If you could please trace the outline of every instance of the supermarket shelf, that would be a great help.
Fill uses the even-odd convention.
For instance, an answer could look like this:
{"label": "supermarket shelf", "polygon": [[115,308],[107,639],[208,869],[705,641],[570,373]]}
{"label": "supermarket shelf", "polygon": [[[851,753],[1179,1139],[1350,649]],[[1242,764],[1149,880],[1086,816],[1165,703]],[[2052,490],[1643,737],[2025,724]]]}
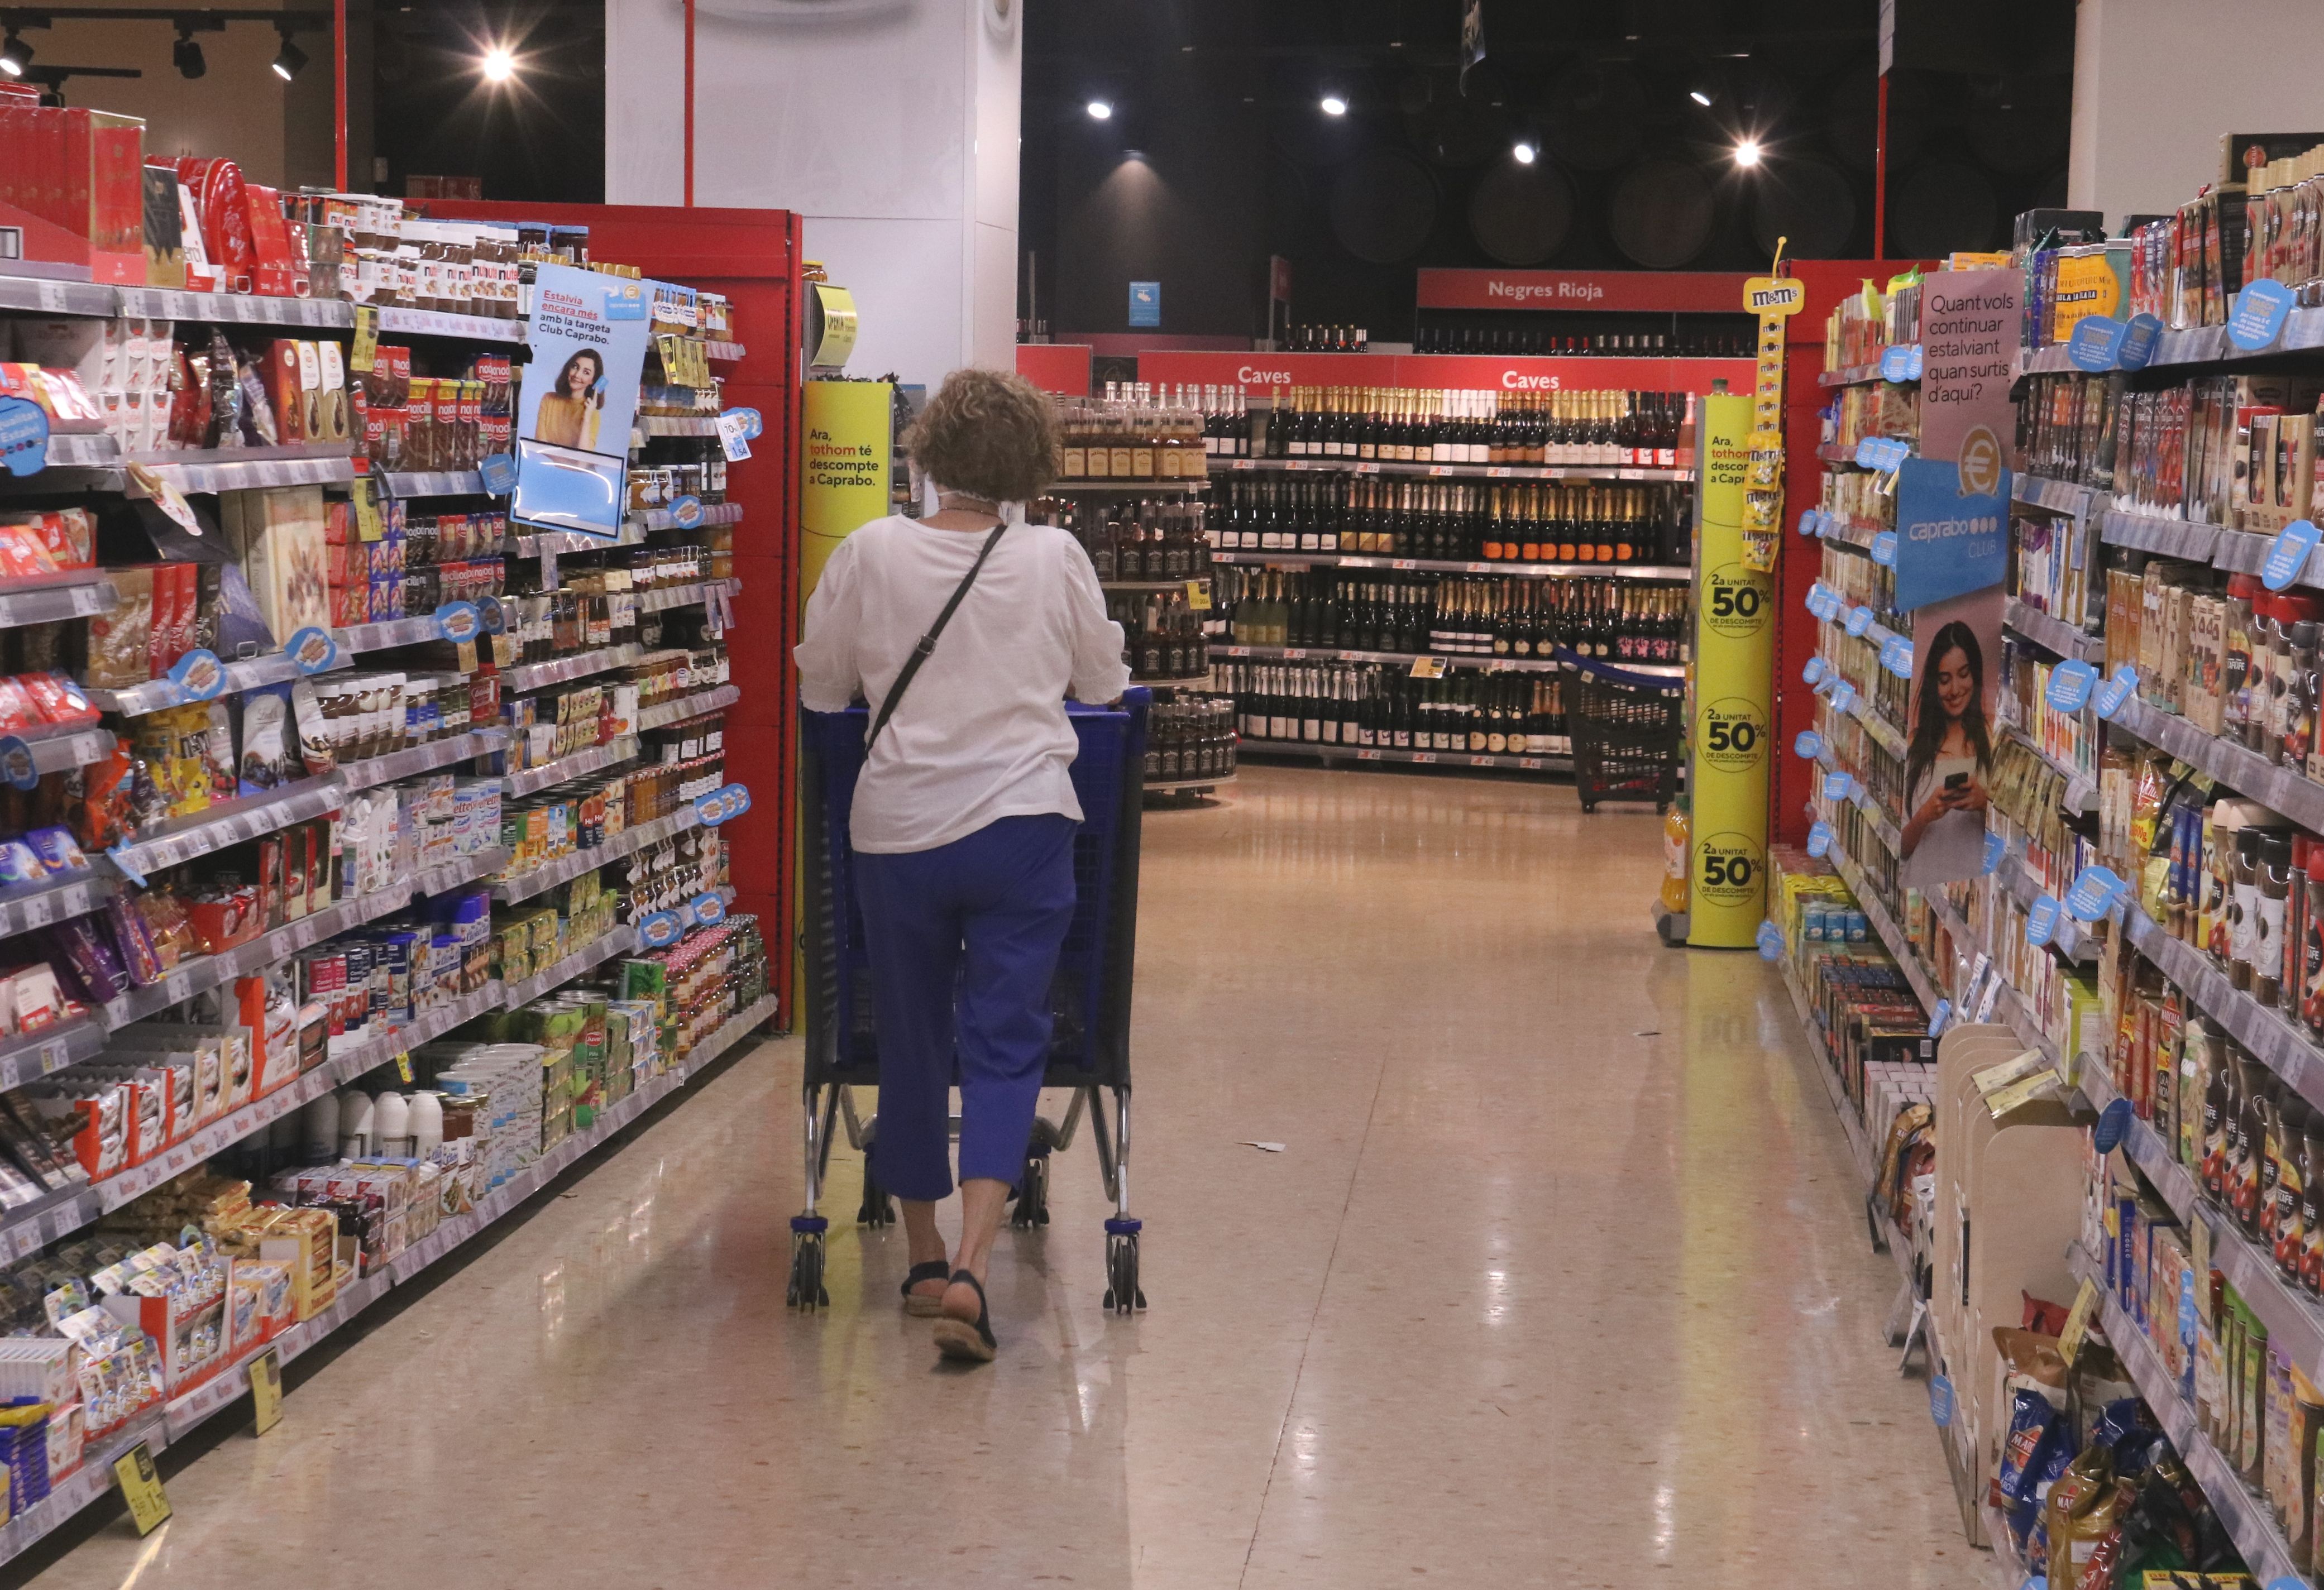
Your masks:
{"label": "supermarket shelf", "polygon": [[[1566,671],[1568,666],[1555,658],[1514,657],[1314,648],[1231,645],[1213,643],[1208,648],[1211,657],[1287,661],[1314,660],[1406,666],[1426,658],[1441,661],[1450,667],[1481,669],[1489,673],[1557,673]],[[1683,675],[1683,667],[1628,663],[1611,665],[1640,672]]]}
{"label": "supermarket shelf", "polygon": [[[1863,815],[1891,856],[1902,855],[1901,832],[1870,791],[1852,790],[1848,799]],[[1830,746],[1819,748],[1814,760],[1828,771],[1845,770]],[[1824,799],[1819,786],[1813,793],[1816,799]]]}
{"label": "supermarket shelf", "polygon": [[22,310],[51,315],[65,314],[109,317],[121,313],[121,289],[86,281],[51,280],[25,276],[0,276],[0,309]]}
{"label": "supermarket shelf", "polygon": [[743,516],[742,505],[735,502],[706,503],[701,506],[701,517],[695,527],[682,527],[677,524],[671,511],[666,509],[650,509],[632,511],[625,517],[624,525],[641,531],[662,531],[684,528],[700,528],[734,524],[741,521]]}
{"label": "supermarket shelf", "polygon": [[2102,637],[2091,635],[2063,620],[2012,598],[2006,603],[2005,627],[2062,657],[2072,658],[2096,663],[2103,657],[2104,644]]}
{"label": "supermarket shelf", "polygon": [[[2041,1052],[2052,1071],[2064,1077],[2065,1070],[2059,1045],[2044,1033],[2034,1012],[2014,985],[2002,981],[1992,1011],[2029,1048]],[[1923,896],[1930,910],[1957,945],[1983,942],[1942,894],[1932,891]]]}
{"label": "supermarket shelf", "polygon": [[256,447],[202,455],[155,454],[124,461],[150,464],[168,482],[185,493],[202,493],[318,483],[346,483],[355,478],[350,443],[327,443],[301,446]]}
{"label": "supermarket shelf", "polygon": [[290,326],[349,330],[354,323],[352,306],[340,300],[248,294],[202,292],[152,287],[124,287],[101,290],[118,297],[118,309],[99,312],[174,320],[225,324]]}
{"label": "supermarket shelf", "polygon": [[2209,1228],[2213,1264],[2269,1331],[2270,1346],[2285,1354],[2304,1374],[2312,1377],[2324,1365],[2324,1309],[2301,1290],[2285,1282],[2267,1248],[2245,1237],[2224,1212],[2207,1203],[2196,1207],[2192,1216]]}
{"label": "supermarket shelf", "polygon": [[1115,481],[1110,480],[1056,481],[1042,489],[1045,493],[1093,492],[1133,492],[1152,494],[1182,492],[1202,492],[1209,490],[1209,482],[1203,478],[1151,478],[1143,480]]}
{"label": "supermarket shelf", "polygon": [[2079,1278],[2097,1284],[2100,1296],[2099,1318],[2107,1338],[2222,1522],[2257,1584],[2272,1584],[2287,1576],[2303,1584],[2289,1544],[2276,1524],[2269,1503],[2245,1485],[2233,1466],[2198,1429],[2192,1405],[2163,1364],[2144,1331],[2124,1313],[2097,1262],[2078,1247],[2070,1256],[2070,1266]]}
{"label": "supermarket shelf", "polygon": [[[1868,363],[1828,369],[1819,374],[1818,385],[1828,388],[1852,385],[1878,383],[1886,379],[1883,374],[1880,362],[1877,360]],[[1920,378],[1914,377],[1894,384],[1917,384]]]}
{"label": "supermarket shelf", "polygon": [[733,707],[741,698],[741,687],[729,684],[639,711],[638,728],[641,731],[659,728]]}
{"label": "supermarket shelf", "polygon": [[2233,986],[2228,975],[2196,947],[2174,937],[2135,905],[2126,905],[2122,913],[2125,938],[2257,1060],[2313,1106],[2324,1109],[2324,1051],[2309,1038],[2305,1027]]}
{"label": "supermarket shelf", "polygon": [[1218,686],[1214,675],[1207,670],[1201,674],[1172,676],[1151,676],[1133,675],[1132,684],[1156,691],[1188,691],[1199,693],[1217,692]]}
{"label": "supermarket shelf", "polygon": [[1500,575],[1517,578],[1553,578],[1583,576],[1671,581],[1689,579],[1692,571],[1682,565],[1584,563],[1523,563],[1396,558],[1358,555],[1240,550],[1213,550],[1213,563],[1295,567],[1332,567]]}
{"label": "supermarket shelf", "polygon": [[512,904],[530,898],[621,858],[671,838],[699,824],[694,806],[687,804],[668,816],[626,829],[607,838],[604,844],[576,852],[492,884],[489,888],[494,902]]}
{"label": "supermarket shelf", "polygon": [[1878,520],[1853,518],[1831,519],[1819,538],[1869,553],[1875,538],[1893,528]]}
{"label": "supermarket shelf", "polygon": [[86,1016],[59,1025],[0,1043],[0,1088],[13,1088],[97,1054],[105,1046],[106,1029],[95,1018]]}
{"label": "supermarket shelf", "polygon": [[331,631],[342,652],[359,653],[433,642],[441,637],[433,613],[370,622],[337,629]]}
{"label": "supermarket shelf", "polygon": [[2112,724],[2147,744],[2165,751],[2244,795],[2259,801],[2310,831],[2324,829],[2324,785],[2310,781],[2295,770],[2281,767],[2266,757],[2207,732],[2178,715],[2163,712],[2134,696],[2111,721]]}
{"label": "supermarket shelf", "polygon": [[2226,538],[2241,533],[2223,531],[2215,527],[2161,515],[2107,509],[2101,511],[2101,538],[2106,544],[2200,561],[2211,561],[2222,549]]}
{"label": "supermarket shelf", "polygon": [[641,545],[643,538],[633,518],[624,521],[619,532],[610,537],[567,530],[525,533],[514,536],[513,556],[530,557],[546,553],[558,556],[600,551],[618,547]]}
{"label": "supermarket shelf", "polygon": [[1148,781],[1143,784],[1142,792],[1148,795],[1208,791],[1233,785],[1237,781],[1236,775],[1230,773],[1220,777],[1165,781]]}
{"label": "supermarket shelf", "polygon": [[2098,503],[2098,494],[2087,486],[2024,472],[2012,472],[2011,494],[2014,501],[2078,518],[2086,517]]}
{"label": "supermarket shelf", "polygon": [[1276,755],[1318,759],[1327,762],[1384,762],[1539,772],[1571,772],[1573,760],[1570,755],[1517,756],[1449,751],[1421,751],[1390,749],[1332,746],[1296,741],[1244,738],[1239,741],[1239,755]]}
{"label": "supermarket shelf", "polygon": [[[172,679],[162,677],[119,690],[88,689],[84,693],[98,710],[133,718],[189,703],[195,699]],[[298,679],[303,674],[288,653],[280,651],[224,663],[225,685],[219,694],[232,694]],[[333,665],[333,669],[347,666],[343,660]]]}
{"label": "supermarket shelf", "polygon": [[1166,579],[1106,580],[1100,582],[1102,589],[1109,591],[1158,593],[1184,591],[1188,585],[1208,582],[1211,576],[1207,570],[1202,573]]}
{"label": "supermarket shelf", "polygon": [[[2273,544],[2273,537],[2262,533],[2223,528],[2217,531],[2211,560],[2219,570],[2234,574],[2257,574],[2261,573]],[[2312,551],[2294,578],[2294,583],[2310,587],[2324,586],[2324,555]]]}
{"label": "supermarket shelf", "polygon": [[64,577],[64,581],[44,580],[0,584],[0,628],[12,628],[97,615],[110,611],[119,600],[115,586],[101,574],[83,571]]}
{"label": "supermarket shelf", "polygon": [[1872,892],[1861,870],[1835,847],[1831,858],[1835,870],[1848,886],[1876,933],[1902,970],[1924,1010],[1933,1011],[1945,996],[1921,960],[1917,950]]}
{"label": "supermarket shelf", "polygon": [[[2012,850],[1993,875],[1996,884],[2021,905],[2029,909],[2045,894],[2061,901],[2063,890],[2051,891],[2026,864],[2022,850]],[[2086,926],[2061,909],[2048,946],[2077,964],[2089,962],[2097,957],[2104,942]]]}
{"label": "supermarket shelf", "polygon": [[2015,723],[2004,723],[2004,733],[2034,756],[2067,783],[2060,804],[2064,811],[2077,814],[2085,813],[2094,809],[2098,794],[2095,777],[2044,750]]}
{"label": "supermarket shelf", "polygon": [[[2324,308],[2302,305],[2291,308],[2278,339],[2264,348],[2242,350],[2227,340],[2227,328],[2221,324],[2163,332],[2149,366],[2227,363],[2324,346]],[[2054,344],[2020,353],[2017,374],[2074,372],[2068,344]]]}
{"label": "supermarket shelf", "polygon": [[1211,467],[1214,473],[1300,472],[1418,476],[1433,478],[1509,479],[1527,481],[1555,480],[1605,480],[1646,482],[1682,482],[1694,479],[1692,469],[1619,464],[1539,465],[1375,462],[1344,458],[1308,459],[1213,458]]}
{"label": "supermarket shelf", "polygon": [[741,584],[740,579],[728,578],[693,583],[637,592],[637,610],[641,612],[661,611],[706,602],[715,589],[724,588],[731,597],[740,594]]}
{"label": "supermarket shelf", "polygon": [[633,925],[620,924],[587,945],[566,956],[535,976],[503,985],[503,1007],[512,1011],[583,975],[609,960],[634,952],[638,943]]}
{"label": "supermarket shelf", "polygon": [[639,659],[640,648],[633,643],[624,643],[543,662],[510,667],[502,674],[503,689],[507,695],[520,695],[550,685],[632,665]]}
{"label": "supermarket shelf", "polygon": [[69,1476],[54,1483],[48,1496],[32,1504],[0,1529],[0,1564],[14,1558],[115,1488],[112,1464],[141,1443],[158,1452],[166,1443],[163,1410],[157,1406],[131,1419],[119,1431],[87,1448],[80,1466]]}
{"label": "supermarket shelf", "polygon": [[447,860],[415,873],[410,892],[415,899],[476,884],[501,872],[511,856],[507,848],[496,845]]}
{"label": "supermarket shelf", "polygon": [[301,781],[269,794],[215,805],[208,811],[162,825],[167,832],[124,845],[107,855],[121,870],[143,875],[340,810],[346,792],[346,783],[335,776]]}
{"label": "supermarket shelf", "polygon": [[704,356],[711,360],[732,362],[742,360],[746,355],[746,345],[734,342],[706,340],[703,346]]}
{"label": "supermarket shelf", "polygon": [[475,471],[428,472],[383,472],[374,476],[384,484],[389,496],[398,499],[487,494],[481,474]]}
{"label": "supermarket shelf", "polygon": [[1858,1182],[1870,1229],[1876,1230],[1903,1283],[1917,1291],[1916,1256],[1912,1240],[1877,1200],[1876,1182],[1881,1145],[1876,1143],[1849,1096],[1810,1007],[1804,989],[1796,979],[1788,956],[1780,964],[1781,974],[1806,1041],[1812,1069],[1818,1074],[1839,1120],[1858,1172]]}
{"label": "supermarket shelf", "polygon": [[501,776],[506,795],[518,796],[532,794],[560,783],[629,761],[639,753],[634,735],[624,735],[605,745],[592,748],[539,767]]}
{"label": "supermarket shelf", "polygon": [[680,437],[708,437],[717,436],[717,422],[715,417],[636,416],[633,420],[633,432],[645,438]]}
{"label": "supermarket shelf", "polygon": [[110,469],[119,467],[122,458],[115,437],[106,433],[51,431],[43,449],[43,469]]}
{"label": "supermarket shelf", "polygon": [[1854,449],[1836,444],[1826,443],[1818,445],[1814,451],[1815,457],[1821,462],[1829,465],[1849,467],[1856,467]]}
{"label": "supermarket shelf", "polygon": [[[114,880],[84,871],[69,878],[39,881],[0,891],[0,938],[17,935],[50,924],[82,915],[102,905],[115,891]],[[14,1085],[0,1080],[0,1088]]]}
{"label": "supermarket shelf", "polygon": [[391,307],[379,308],[379,329],[383,333],[438,335],[477,341],[523,343],[527,336],[527,323],[522,319],[489,317]]}
{"label": "supermarket shelf", "polygon": [[26,739],[35,770],[44,774],[67,770],[97,762],[110,755],[116,742],[114,734],[103,729],[87,729]]}
{"label": "supermarket shelf", "polygon": [[[2168,1145],[2147,1120],[2135,1116],[2122,1140],[2122,1150],[2144,1176],[2181,1222],[2193,1218],[2200,1198],[2192,1175],[2172,1154]],[[2101,1058],[2087,1054],[2078,1058],[2075,1084],[2094,1112],[2102,1112],[2121,1097]]]}
{"label": "supermarket shelf", "polygon": [[350,792],[369,788],[501,750],[508,744],[508,730],[493,728],[472,731],[342,766],[339,771]]}

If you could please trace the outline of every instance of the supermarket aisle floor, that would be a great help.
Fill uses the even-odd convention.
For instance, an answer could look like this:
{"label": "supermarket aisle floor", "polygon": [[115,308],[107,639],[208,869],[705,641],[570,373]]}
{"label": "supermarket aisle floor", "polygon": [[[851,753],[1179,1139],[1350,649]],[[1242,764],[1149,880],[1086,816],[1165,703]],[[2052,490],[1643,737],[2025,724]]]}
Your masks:
{"label": "supermarket aisle floor", "polygon": [[37,1579],[43,1590],[297,1584],[321,1590],[428,1582],[586,1590],[783,1584],[1214,1590],[1226,1586],[1561,1585],[1682,1585],[1969,1588],[1992,1571],[1962,1540],[1919,1382],[1899,1379],[1879,1332],[1895,1272],[1865,1246],[1840,1131],[1801,1060],[1787,999],[1757,959],[1659,951],[1646,921],[1660,848],[1651,814],[1581,816],[1570,791],[1379,774],[1253,768],[1224,809],[1149,816],[1141,932],[1134,1186],[1148,1231],[1146,1317],[1105,1314],[1097,1176],[1085,1141],[1057,1163],[1056,1221],[1041,1236],[1003,1235],[992,1294],[1005,1346],[998,1367],[963,1374],[935,1370],[926,1326],[896,1309],[902,1238],[853,1227],[856,1165],[842,1150],[828,1316],[785,1315],[786,1217],[798,1206],[796,1044],[761,1049],[291,1392],[276,1434],[233,1437],[170,1480],[178,1519],[144,1543],[116,1521]]}

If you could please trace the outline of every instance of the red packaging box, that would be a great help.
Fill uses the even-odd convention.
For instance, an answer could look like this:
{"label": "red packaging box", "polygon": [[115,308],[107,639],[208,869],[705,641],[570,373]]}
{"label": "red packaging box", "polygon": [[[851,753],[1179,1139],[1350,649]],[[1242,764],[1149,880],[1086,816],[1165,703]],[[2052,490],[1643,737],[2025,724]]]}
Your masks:
{"label": "red packaging box", "polygon": [[248,184],[242,189],[254,258],[252,276],[254,292],[265,296],[300,297],[309,294],[311,285],[303,260],[293,253],[278,190],[263,185]]}
{"label": "red packaging box", "polygon": [[275,413],[279,437],[283,445],[300,444],[308,439],[304,422],[306,409],[302,390],[297,342],[292,339],[277,339],[270,343],[264,361],[265,385]]}

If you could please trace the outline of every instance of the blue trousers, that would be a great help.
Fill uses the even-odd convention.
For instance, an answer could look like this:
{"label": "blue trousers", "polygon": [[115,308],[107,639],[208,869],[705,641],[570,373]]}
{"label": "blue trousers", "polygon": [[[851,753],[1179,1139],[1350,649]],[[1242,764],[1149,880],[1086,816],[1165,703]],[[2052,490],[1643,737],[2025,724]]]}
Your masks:
{"label": "blue trousers", "polygon": [[964,838],[924,852],[853,855],[853,867],[872,967],[880,1060],[878,1119],[871,1159],[880,1185],[902,1199],[935,1201],[951,1193],[948,1095],[956,1066],[962,1098],[959,1177],[1019,1181],[1051,1039],[1050,985],[1077,899],[1072,863],[1076,823],[1060,814],[1001,818]]}

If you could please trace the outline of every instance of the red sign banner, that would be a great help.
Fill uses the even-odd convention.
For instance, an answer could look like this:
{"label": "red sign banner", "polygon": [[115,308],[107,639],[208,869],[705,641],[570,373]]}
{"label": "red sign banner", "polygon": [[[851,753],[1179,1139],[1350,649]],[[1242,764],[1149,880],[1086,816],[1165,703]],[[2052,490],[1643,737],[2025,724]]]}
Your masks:
{"label": "red sign banner", "polygon": [[1713,381],[1724,378],[1732,392],[1750,392],[1757,367],[1750,359],[1716,359],[1240,353],[1151,351],[1139,354],[1139,381],[1154,384],[1245,387],[1259,392],[1297,386],[1402,387],[1437,390],[1496,390],[1507,391],[1627,391],[1711,392]]}
{"label": "red sign banner", "polygon": [[1016,349],[1017,372],[1045,391],[1066,396],[1085,397],[1090,395],[1092,348],[1089,345],[1019,344]]}
{"label": "red sign banner", "polygon": [[1696,312],[1744,313],[1744,273],[1667,271],[1583,271],[1425,268],[1419,270],[1416,305],[1421,308]]}

